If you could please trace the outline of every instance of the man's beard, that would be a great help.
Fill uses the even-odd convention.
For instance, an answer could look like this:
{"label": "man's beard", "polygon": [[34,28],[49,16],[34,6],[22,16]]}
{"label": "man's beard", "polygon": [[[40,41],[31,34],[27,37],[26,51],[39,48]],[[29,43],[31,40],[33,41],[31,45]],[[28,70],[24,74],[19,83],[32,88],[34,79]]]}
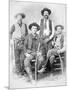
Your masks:
{"label": "man's beard", "polygon": [[36,36],[36,32],[31,34],[33,34],[33,36]]}

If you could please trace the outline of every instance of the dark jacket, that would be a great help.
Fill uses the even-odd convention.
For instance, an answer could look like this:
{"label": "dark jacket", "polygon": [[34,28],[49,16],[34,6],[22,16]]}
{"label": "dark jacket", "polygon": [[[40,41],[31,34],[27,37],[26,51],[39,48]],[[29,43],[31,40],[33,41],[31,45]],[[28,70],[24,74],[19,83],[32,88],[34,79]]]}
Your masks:
{"label": "dark jacket", "polygon": [[35,38],[32,34],[28,34],[25,39],[24,45],[25,49],[25,52],[31,53],[32,52],[36,52],[38,47],[39,41],[39,36],[36,34]]}

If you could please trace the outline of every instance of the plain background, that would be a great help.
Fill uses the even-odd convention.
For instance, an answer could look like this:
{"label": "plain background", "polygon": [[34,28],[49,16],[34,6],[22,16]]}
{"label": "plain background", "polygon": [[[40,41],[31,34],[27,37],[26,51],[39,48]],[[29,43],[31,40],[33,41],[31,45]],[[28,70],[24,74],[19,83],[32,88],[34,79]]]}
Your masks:
{"label": "plain background", "polygon": [[[21,13],[20,12],[25,14],[26,16],[24,20],[23,18],[23,23],[24,21],[27,25],[28,27],[30,23],[35,22],[36,22],[40,25],[41,18],[43,18],[41,14],[41,11],[44,7],[49,8],[50,8],[52,12],[50,16],[50,20],[51,18],[54,24],[55,25],[60,24],[64,26],[64,30],[62,31],[66,31],[65,25],[67,24],[65,24],[66,18],[65,14],[66,16],[66,5],[64,4],[57,4],[47,3],[41,2],[43,3],[37,2],[26,2],[18,1],[20,2],[13,0],[15,1],[11,0],[10,1],[10,29],[11,27],[15,22],[16,20],[15,16],[17,13]],[[53,83],[53,81],[49,82],[45,79],[43,77],[43,80],[39,81],[41,82],[38,82],[36,86],[31,85],[33,86],[30,85],[32,84],[27,84],[26,82],[21,79],[21,80],[17,78],[18,79],[15,79],[13,74],[11,73],[12,71],[10,67],[10,87],[13,88],[20,88],[33,87],[37,87],[52,86],[56,86],[58,82],[60,84],[58,85],[63,85],[64,79],[63,78],[65,77],[65,76],[62,78],[63,80],[61,82],[61,79],[57,79],[59,80],[58,81],[54,81]],[[14,57],[13,53],[13,49],[11,47],[11,51],[9,52],[11,52],[10,57],[10,65],[12,62]],[[30,29],[29,32],[30,34]],[[11,65],[10,66],[11,68]]]}
{"label": "plain background", "polygon": [[14,0],[9,0],[11,1],[10,4],[10,28],[14,22],[15,23],[16,20],[15,17],[16,14],[22,12],[20,13],[24,13],[26,15],[25,19],[22,20],[28,25],[33,22],[38,22],[36,23],[40,24],[40,19],[42,18],[41,11],[44,7],[49,8],[50,8],[52,12],[50,16],[50,17],[54,23],[54,25],[60,24],[64,26],[65,29],[65,19],[66,9],[66,5],[62,4],[58,4],[46,3],[42,2],[42,3],[37,2],[39,3],[25,2],[20,2],[22,1],[18,2],[15,2],[15,0],[13,1]]}
{"label": "plain background", "polygon": [[[9,66],[9,34],[8,33],[9,29],[8,31],[9,27],[9,12],[8,14],[9,8],[9,1],[7,0],[1,0],[0,3],[0,90],[7,90],[6,86],[7,88],[8,86],[8,80],[9,72],[8,74]],[[59,3],[68,4],[68,1],[67,3],[68,0],[24,0],[24,1],[28,1],[41,2],[57,3]],[[61,86],[63,87],[60,86],[58,87],[49,87],[45,88],[47,87],[43,88],[31,88],[34,90],[46,90],[44,89],[50,90],[48,89],[52,90],[50,89],[55,90],[59,89],[60,90],[60,89],[65,90],[63,89],[67,90],[68,86]],[[66,35],[68,36],[68,32]],[[68,66],[68,61],[67,64]],[[32,89],[27,89],[30,90]],[[68,58],[68,55],[67,56]]]}

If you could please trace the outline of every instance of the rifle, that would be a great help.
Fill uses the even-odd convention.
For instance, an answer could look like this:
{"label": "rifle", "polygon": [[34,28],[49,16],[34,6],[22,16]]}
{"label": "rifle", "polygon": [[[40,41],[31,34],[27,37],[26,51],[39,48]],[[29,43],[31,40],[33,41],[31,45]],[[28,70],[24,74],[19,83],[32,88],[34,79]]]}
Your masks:
{"label": "rifle", "polygon": [[[35,81],[37,81],[37,64],[38,56],[36,56],[35,67]],[[40,42],[39,42],[37,51],[39,51],[40,47]]]}

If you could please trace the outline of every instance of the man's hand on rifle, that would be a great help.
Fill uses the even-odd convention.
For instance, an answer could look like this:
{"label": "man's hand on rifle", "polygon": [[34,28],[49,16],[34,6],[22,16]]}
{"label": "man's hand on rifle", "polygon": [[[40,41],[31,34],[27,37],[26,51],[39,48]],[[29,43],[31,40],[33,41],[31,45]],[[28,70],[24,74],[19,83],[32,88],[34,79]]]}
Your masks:
{"label": "man's hand on rifle", "polygon": [[38,51],[37,52],[37,56],[40,56],[42,53]]}
{"label": "man's hand on rifle", "polygon": [[61,50],[57,50],[57,53],[60,54],[61,52]]}
{"label": "man's hand on rifle", "polygon": [[46,44],[49,40],[49,38],[46,38],[45,41]]}
{"label": "man's hand on rifle", "polygon": [[25,55],[26,57],[30,57],[30,54],[26,52]]}
{"label": "man's hand on rifle", "polygon": [[48,42],[50,39],[48,38],[43,39],[41,36],[39,39],[41,44],[42,43],[43,44]]}

